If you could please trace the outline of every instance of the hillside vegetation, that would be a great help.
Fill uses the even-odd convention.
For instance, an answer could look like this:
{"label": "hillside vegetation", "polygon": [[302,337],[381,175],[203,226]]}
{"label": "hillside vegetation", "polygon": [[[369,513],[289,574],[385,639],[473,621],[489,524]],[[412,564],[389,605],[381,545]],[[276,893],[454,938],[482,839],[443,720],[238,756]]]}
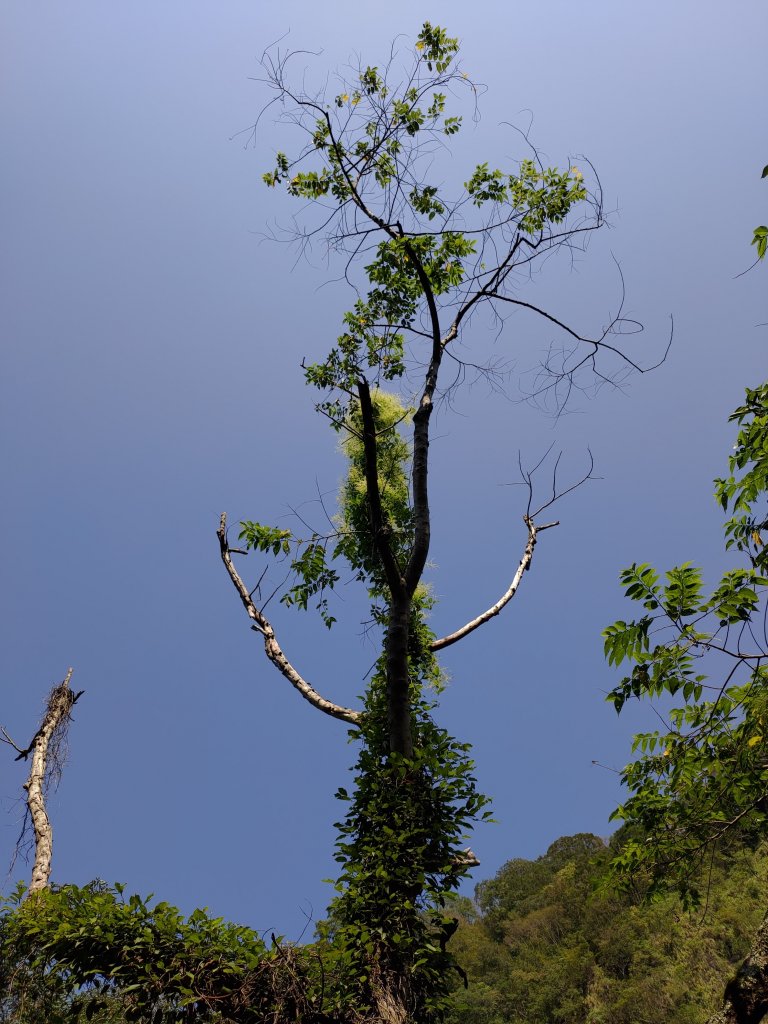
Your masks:
{"label": "hillside vegetation", "polygon": [[604,878],[611,851],[604,841],[588,833],[559,839],[538,860],[512,859],[493,878],[477,885],[475,900],[461,899],[454,904],[461,921],[452,946],[467,975],[468,987],[458,982],[449,1019],[454,1024],[681,1024],[701,1024],[721,1003],[725,984],[746,953],[764,912],[768,868],[768,851],[740,843],[715,857],[702,882],[705,902],[690,913],[681,910],[678,898],[671,896],[647,904],[639,891],[619,895],[605,888]]}

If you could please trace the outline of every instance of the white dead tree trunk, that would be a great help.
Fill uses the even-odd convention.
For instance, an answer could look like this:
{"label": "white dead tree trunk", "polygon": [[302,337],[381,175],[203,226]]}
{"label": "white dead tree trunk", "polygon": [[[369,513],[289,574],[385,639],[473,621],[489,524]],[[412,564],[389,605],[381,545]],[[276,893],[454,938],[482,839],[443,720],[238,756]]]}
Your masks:
{"label": "white dead tree trunk", "polygon": [[63,682],[54,687],[49,694],[43,719],[39,728],[26,748],[20,748],[2,728],[2,739],[17,751],[16,761],[31,758],[29,775],[23,787],[26,792],[27,812],[19,843],[23,841],[30,820],[34,833],[35,856],[29,890],[30,894],[49,885],[52,859],[52,827],[46,811],[45,797],[52,783],[56,786],[60,778],[66,755],[66,735],[71,716],[71,710],[84,691],[73,692],[69,686],[73,672],[70,667]]}

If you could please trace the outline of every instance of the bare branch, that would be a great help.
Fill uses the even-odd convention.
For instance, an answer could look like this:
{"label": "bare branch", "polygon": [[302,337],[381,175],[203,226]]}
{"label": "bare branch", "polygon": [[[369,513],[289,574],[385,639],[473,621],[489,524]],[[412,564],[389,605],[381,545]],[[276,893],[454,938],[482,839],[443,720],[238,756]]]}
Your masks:
{"label": "bare branch", "polygon": [[273,628],[262,612],[254,603],[248,589],[233,564],[226,534],[226,513],[222,513],[217,534],[219,541],[222,560],[233,584],[238,593],[247,613],[252,621],[252,628],[263,636],[266,655],[281,673],[310,704],[327,715],[355,725],[360,719],[360,713],[332,702],[321,696],[299,673],[285,656],[276,638]]}
{"label": "bare branch", "polygon": [[21,748],[17,745],[9,735],[4,727],[0,727],[0,742],[4,742],[13,747],[18,752],[19,756],[16,760],[18,760],[28,755],[29,751]]}
{"label": "bare branch", "polygon": [[[558,490],[557,473],[562,453],[558,454],[552,473],[552,495],[534,511],[530,511],[533,497],[532,480],[533,474],[543,461],[543,458],[531,472],[522,471],[529,490],[528,515],[533,519],[562,498],[591,480],[600,479],[593,476],[594,460],[591,450],[587,449],[589,460],[589,468],[580,478],[563,490]],[[540,531],[546,527],[539,527]],[[552,450],[550,446],[547,453]]]}
{"label": "bare branch", "polygon": [[537,534],[541,531],[559,525],[558,521],[539,526],[526,514],[524,521],[528,530],[528,539],[520,563],[508,588],[495,604],[480,615],[473,619],[457,630],[433,642],[430,646],[431,651],[438,651],[454,644],[499,614],[514,596],[525,573],[530,567],[537,539]]}
{"label": "bare branch", "polygon": [[551,445],[530,471],[523,468],[522,459],[518,457],[521,479],[520,483],[528,488],[528,500],[526,512],[523,517],[528,533],[528,539],[518,567],[508,588],[495,604],[454,632],[434,641],[430,646],[431,651],[438,651],[457,642],[499,614],[515,595],[525,572],[530,568],[539,532],[559,526],[559,520],[539,525],[535,522],[535,518],[560,499],[590,480],[595,479],[592,474],[594,464],[591,451],[589,451],[589,469],[574,483],[562,489],[558,489],[557,472],[562,452],[557,456],[553,467],[551,496],[535,510],[532,509],[534,489],[534,477],[552,451]]}

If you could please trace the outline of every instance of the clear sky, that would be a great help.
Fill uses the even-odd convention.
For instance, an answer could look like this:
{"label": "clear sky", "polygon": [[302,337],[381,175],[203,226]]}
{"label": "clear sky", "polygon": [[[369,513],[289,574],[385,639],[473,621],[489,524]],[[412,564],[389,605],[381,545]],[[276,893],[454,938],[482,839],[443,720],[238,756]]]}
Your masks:
{"label": "clear sky", "polygon": [[[307,3],[70,2],[2,5],[1,320],[0,437],[3,471],[0,720],[21,743],[33,734],[47,689],[74,665],[73,685],[86,690],[72,727],[70,763],[52,805],[55,881],[102,879],[294,937],[329,901],[337,788],[355,757],[342,725],[308,708],[266,661],[219,560],[215,533],[219,514],[277,523],[321,492],[333,496],[343,471],[334,435],[317,419],[298,364],[328,351],[350,299],[320,257],[308,263],[262,236],[289,207],[259,180],[289,136],[267,120],[248,149],[242,135],[264,102],[257,60],[266,46],[289,31],[284,45],[323,52],[303,62],[321,76],[357,55],[376,64],[400,32],[412,39],[426,18],[461,36],[465,66],[486,85],[480,124],[459,139],[451,172],[520,157],[519,139],[505,123],[528,127],[546,158],[562,164],[584,153],[599,170],[612,222],[572,269],[552,264],[524,295],[587,332],[600,327],[618,302],[618,259],[627,285],[626,311],[646,324],[639,355],[653,362],[675,317],[675,343],[665,366],[618,392],[605,390],[557,421],[478,385],[436,416],[433,471],[435,629],[448,632],[491,603],[505,588],[523,550],[522,493],[514,486],[518,450],[530,462],[554,442],[575,474],[590,446],[600,478],[562,502],[560,527],[542,536],[532,570],[505,615],[445,654],[451,683],[442,701],[441,722],[474,745],[481,788],[492,796],[497,822],[474,835],[479,881],[512,856],[537,856],[561,833],[610,831],[607,817],[619,798],[616,775],[591,764],[624,765],[633,729],[651,724],[638,710],[618,719],[602,698],[617,677],[603,664],[600,630],[625,612],[617,572],[632,560],[704,562],[710,578],[726,564],[710,479],[723,471],[734,433],[725,421],[746,387],[766,376],[766,267],[737,277],[751,262],[750,233],[768,208],[764,57],[768,20],[763,2],[540,3],[426,4]],[[376,653],[356,625],[360,606],[348,587],[333,612],[350,623],[329,634],[305,614],[279,610],[273,615],[289,657],[332,700],[352,702]],[[9,862],[17,832],[24,770],[0,747],[0,865]],[[526,371],[554,336],[520,315],[511,321],[493,351]]]}

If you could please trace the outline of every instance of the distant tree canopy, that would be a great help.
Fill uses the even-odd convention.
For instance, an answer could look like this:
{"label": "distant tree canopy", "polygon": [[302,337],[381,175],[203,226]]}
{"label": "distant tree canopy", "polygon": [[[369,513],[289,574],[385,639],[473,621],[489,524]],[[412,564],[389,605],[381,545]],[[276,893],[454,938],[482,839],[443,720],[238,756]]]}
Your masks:
{"label": "distant tree canopy", "polygon": [[560,839],[538,860],[514,859],[504,864],[495,877],[477,885],[475,902],[460,899],[453,906],[462,919],[454,940],[455,952],[468,974],[469,986],[456,985],[448,1020],[452,1024],[704,1024],[720,1001],[725,984],[748,949],[761,917],[760,903],[768,878],[768,852],[735,835],[727,850],[716,855],[702,882],[708,890],[707,914],[681,914],[673,894],[648,903],[641,893],[619,893],[605,886],[605,872],[627,834],[622,830],[608,844],[589,833]]}
{"label": "distant tree canopy", "polygon": [[500,922],[526,905],[528,900],[540,891],[559,869],[572,862],[584,869],[594,857],[605,860],[606,842],[591,834],[581,833],[575,836],[563,837],[552,844],[545,855],[533,861],[518,858],[508,861],[500,870],[494,878],[480,883],[476,889],[476,902],[482,912],[485,925],[500,938]]}

